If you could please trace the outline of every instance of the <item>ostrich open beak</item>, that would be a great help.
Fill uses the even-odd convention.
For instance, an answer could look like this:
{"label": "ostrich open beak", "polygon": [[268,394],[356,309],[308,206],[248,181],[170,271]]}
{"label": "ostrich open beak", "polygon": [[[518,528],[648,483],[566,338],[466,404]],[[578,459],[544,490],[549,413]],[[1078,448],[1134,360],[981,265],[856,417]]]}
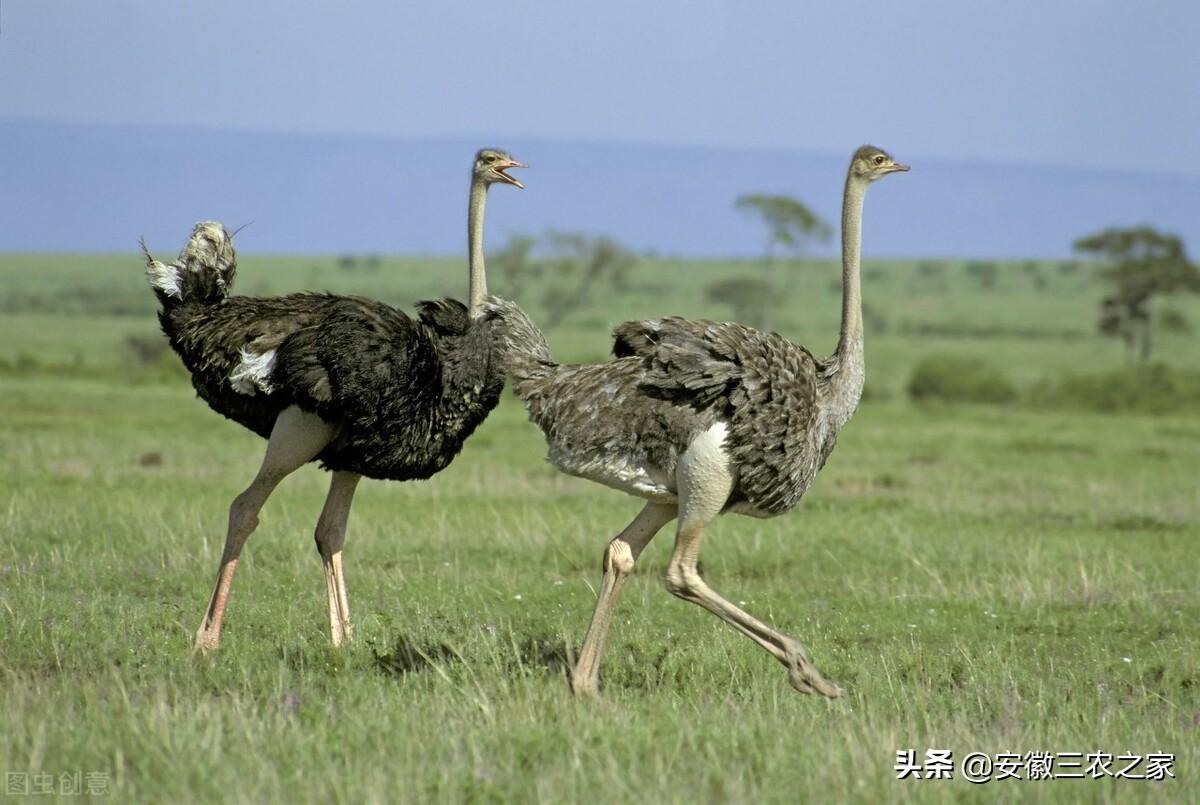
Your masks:
{"label": "ostrich open beak", "polygon": [[512,168],[528,168],[526,164],[510,160],[505,162],[493,165],[491,169],[496,174],[504,181],[517,187],[523,190],[524,186],[520,181],[504,172]]}

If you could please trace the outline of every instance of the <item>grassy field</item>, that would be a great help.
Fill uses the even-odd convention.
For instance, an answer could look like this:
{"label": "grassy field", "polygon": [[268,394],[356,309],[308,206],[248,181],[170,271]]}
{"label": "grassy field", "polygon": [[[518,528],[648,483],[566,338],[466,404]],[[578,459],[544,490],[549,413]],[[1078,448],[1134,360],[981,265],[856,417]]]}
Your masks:
{"label": "grassy field", "polygon": [[[133,257],[0,256],[0,769],[11,775],[82,775],[118,801],[824,802],[913,800],[1194,801],[1200,764],[1200,493],[1200,415],[1121,416],[1010,406],[912,406],[903,386],[922,355],[953,353],[989,361],[1022,388],[1066,371],[1099,371],[1121,365],[1119,345],[1092,334],[1099,288],[1086,272],[1062,275],[1046,265],[1047,286],[1035,289],[1025,272],[1002,266],[999,288],[984,292],[952,264],[936,283],[910,263],[869,264],[864,293],[878,315],[867,345],[870,394],[799,511],[771,522],[727,517],[707,537],[701,565],[712,587],[805,642],[817,666],[849,692],[836,703],[795,694],[775,661],[704,611],[669,597],[660,581],[672,536],[664,529],[625,588],[603,670],[604,701],[576,702],[568,695],[564,670],[588,623],[604,545],[640,507],[635,499],[558,474],[543,461],[542,439],[509,395],[448,470],[428,483],[361,485],[345,552],[356,641],[341,651],[328,647],[321,566],[311,536],[328,479],[313,466],[298,472],[275,493],[243,555],[218,654],[193,662],[189,648],[212,585],[229,502],[256,470],[263,442],[207,410],[172,363],[139,363],[125,341],[154,334],[153,303]],[[605,291],[549,338],[562,359],[601,359],[609,324],[664,312],[728,317],[701,300],[705,282],[759,269],[748,264],[647,261],[627,294]],[[332,260],[245,258],[238,285],[247,294],[314,288],[371,294],[397,303],[465,289],[458,261],[385,260],[378,272],[340,272]],[[968,753],[1174,753],[1173,778],[1164,783],[1108,779],[966,783],[957,764]],[[833,264],[806,265],[777,327],[820,352],[834,346],[838,308]],[[896,780],[896,750],[953,749],[955,780]],[[1158,348],[1176,365],[1200,369],[1194,337],[1162,336]],[[1195,301],[1176,306],[1200,321]]]}

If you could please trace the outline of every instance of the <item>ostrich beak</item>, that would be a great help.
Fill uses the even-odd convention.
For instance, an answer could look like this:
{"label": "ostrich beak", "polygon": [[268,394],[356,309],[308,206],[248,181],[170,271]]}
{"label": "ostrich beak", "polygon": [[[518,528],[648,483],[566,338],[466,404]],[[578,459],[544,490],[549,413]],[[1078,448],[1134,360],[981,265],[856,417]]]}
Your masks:
{"label": "ostrich beak", "polygon": [[513,168],[527,168],[527,165],[513,160],[509,160],[492,166],[492,170],[504,181],[522,189],[525,187],[521,182],[505,173],[506,170]]}
{"label": "ostrich beak", "polygon": [[910,166],[906,164],[900,163],[895,163],[889,167],[889,172],[907,172],[910,170]]}

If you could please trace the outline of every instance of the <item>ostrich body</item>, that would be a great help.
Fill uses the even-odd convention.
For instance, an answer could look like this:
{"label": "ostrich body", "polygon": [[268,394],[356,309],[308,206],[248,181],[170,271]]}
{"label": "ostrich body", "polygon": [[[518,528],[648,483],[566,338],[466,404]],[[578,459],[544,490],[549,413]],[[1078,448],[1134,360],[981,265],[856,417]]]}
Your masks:
{"label": "ostrich body", "polygon": [[663,526],[678,517],[675,546],[665,574],[668,591],[709,610],[767,650],[788,668],[793,687],[835,698],[842,692],[813,667],[802,644],[750,615],[709,588],[696,568],[705,526],[723,512],[770,518],[794,508],[814,479],[860,400],[865,376],[860,286],[861,209],[867,185],[886,174],[909,169],[875,147],[865,146],[855,152],[846,179],[843,212],[843,311],[839,347],[825,360],[780,336],[735,324],[672,317],[623,323],[615,329],[614,360],[594,365],[572,366],[553,363],[544,337],[522,312],[505,302],[493,304],[504,330],[506,357],[531,418],[546,434],[550,461],[565,472],[647,499],[644,509],[604,550],[602,581],[596,607],[571,679],[576,694],[596,695],[600,663],[619,590],[642,550]]}
{"label": "ostrich body", "polygon": [[168,266],[147,256],[147,275],[161,304],[159,318],[163,331],[191,374],[196,393],[214,410],[268,439],[266,455],[255,479],[231,504],[226,539],[214,591],[194,645],[196,652],[216,648],[237,560],[268,496],[285,476],[314,459],[333,473],[330,488],[314,534],[325,567],[331,638],[336,646],[351,636],[351,624],[341,554],[352,497],[360,477],[397,480],[426,479],[447,466],[499,400],[505,377],[491,315],[484,308],[486,293],[482,237],[487,188],[496,181],[523,186],[503,171],[523,166],[504,153],[487,149],[478,152],[472,175],[468,222],[470,307],[450,298],[420,302],[416,319],[388,305],[365,298],[307,292],[268,298],[229,295],[237,265],[231,237],[220,223],[199,222],[175,264]]}

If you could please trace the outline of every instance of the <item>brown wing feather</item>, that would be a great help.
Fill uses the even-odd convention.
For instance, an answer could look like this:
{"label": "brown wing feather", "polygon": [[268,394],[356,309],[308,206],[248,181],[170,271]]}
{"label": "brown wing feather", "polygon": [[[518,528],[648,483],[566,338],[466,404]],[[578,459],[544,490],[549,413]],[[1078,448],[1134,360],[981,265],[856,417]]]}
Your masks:
{"label": "brown wing feather", "polygon": [[625,323],[616,328],[614,352],[642,358],[646,369],[640,387],[644,394],[701,410],[712,410],[729,423],[728,448],[739,475],[739,496],[764,513],[780,513],[796,505],[822,458],[812,447],[811,436],[816,422],[818,363],[808,351],[775,333],[766,333],[740,324],[671,318]]}

